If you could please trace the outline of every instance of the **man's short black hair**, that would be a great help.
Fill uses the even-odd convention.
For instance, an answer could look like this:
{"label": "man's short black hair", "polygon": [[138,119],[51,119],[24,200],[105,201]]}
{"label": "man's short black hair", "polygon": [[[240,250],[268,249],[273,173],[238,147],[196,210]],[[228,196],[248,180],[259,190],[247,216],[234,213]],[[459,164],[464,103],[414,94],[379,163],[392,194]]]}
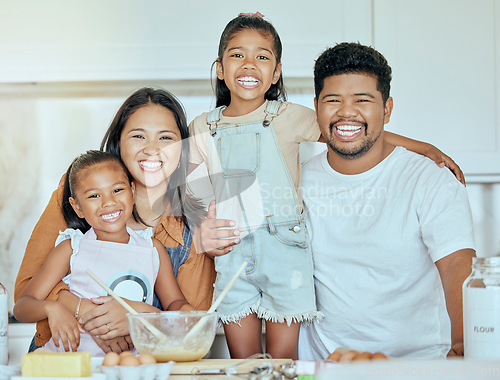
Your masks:
{"label": "man's short black hair", "polygon": [[384,56],[372,47],[366,46],[359,43],[349,43],[345,42],[328,49],[320,55],[315,64],[314,73],[315,95],[317,99],[324,86],[324,80],[328,77],[336,75],[349,74],[365,74],[374,76],[377,80],[377,90],[381,92],[384,103],[389,99],[390,89],[390,84],[392,76],[392,70]]}

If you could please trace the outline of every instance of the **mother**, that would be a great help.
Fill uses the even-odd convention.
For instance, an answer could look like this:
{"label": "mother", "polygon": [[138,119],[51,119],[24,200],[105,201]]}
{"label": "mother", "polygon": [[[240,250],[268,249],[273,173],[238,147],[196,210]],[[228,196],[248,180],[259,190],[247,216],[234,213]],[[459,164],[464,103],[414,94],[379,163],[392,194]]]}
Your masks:
{"label": "mother", "polygon": [[[132,229],[143,229],[153,226],[154,236],[164,244],[170,256],[178,283],[187,301],[197,309],[208,309],[211,303],[215,276],[213,260],[204,254],[197,254],[193,245],[193,230],[200,220],[202,211],[201,205],[187,193],[185,184],[188,171],[189,145],[188,140],[189,134],[184,109],[173,95],[162,89],[142,88],[131,95],[119,109],[105,135],[100,148],[121,158],[134,178],[136,189],[136,208],[144,223],[130,220],[128,224]],[[57,189],[53,194],[50,201],[32,233],[16,279],[14,295],[15,302],[31,278],[40,268],[46,257],[53,248],[59,232],[67,228],[61,211],[62,189]],[[85,329],[91,333],[98,344],[106,352],[127,350],[131,346],[124,309],[108,297],[101,297],[93,301],[97,306],[81,317]],[[47,299],[60,301],[71,310],[75,310],[77,298],[68,292],[66,284],[61,282],[54,289]],[[40,347],[51,338],[47,319],[37,323],[35,344]],[[86,308],[92,305],[90,300],[85,300]],[[181,144],[180,155],[177,144]]]}

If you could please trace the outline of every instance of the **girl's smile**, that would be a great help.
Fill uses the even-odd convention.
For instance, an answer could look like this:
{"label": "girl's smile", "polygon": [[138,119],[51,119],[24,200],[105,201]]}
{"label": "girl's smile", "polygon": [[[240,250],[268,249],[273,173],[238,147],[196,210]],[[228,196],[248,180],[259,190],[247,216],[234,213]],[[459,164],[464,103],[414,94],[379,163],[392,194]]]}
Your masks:
{"label": "girl's smile", "polygon": [[231,94],[231,101],[228,107],[223,113],[227,116],[237,116],[246,114],[256,109],[264,103],[266,91],[279,80],[281,73],[281,63],[278,64],[274,50],[274,41],[271,37],[255,29],[245,29],[237,33],[229,40],[221,61],[217,61],[217,77],[225,82]]}
{"label": "girl's smile", "polygon": [[101,215],[101,219],[102,219],[107,222],[112,223],[113,223],[119,219],[122,214],[122,210],[119,210],[119,211],[111,213]]}
{"label": "girl's smile", "polygon": [[250,75],[245,75],[247,76],[242,76],[237,78],[237,82],[243,87],[249,89],[253,89],[255,88],[261,83],[259,79],[254,77]]}

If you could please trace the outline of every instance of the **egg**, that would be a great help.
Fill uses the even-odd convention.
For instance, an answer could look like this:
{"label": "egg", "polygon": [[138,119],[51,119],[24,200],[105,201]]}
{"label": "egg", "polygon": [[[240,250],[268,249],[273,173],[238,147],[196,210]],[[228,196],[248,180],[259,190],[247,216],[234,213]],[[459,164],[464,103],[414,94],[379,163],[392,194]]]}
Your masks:
{"label": "egg", "polygon": [[114,366],[119,364],[120,360],[120,355],[115,352],[108,352],[104,358],[102,364],[104,366]]}
{"label": "egg", "polygon": [[141,353],[138,358],[141,365],[156,364],[157,362],[154,356],[148,353]]}
{"label": "egg", "polygon": [[132,354],[128,355],[121,355],[119,365],[122,366],[139,366],[140,364],[139,359],[135,356]]}
{"label": "egg", "polygon": [[134,354],[130,351],[124,351],[119,354],[120,358],[127,356],[131,356],[130,355],[134,356]]}

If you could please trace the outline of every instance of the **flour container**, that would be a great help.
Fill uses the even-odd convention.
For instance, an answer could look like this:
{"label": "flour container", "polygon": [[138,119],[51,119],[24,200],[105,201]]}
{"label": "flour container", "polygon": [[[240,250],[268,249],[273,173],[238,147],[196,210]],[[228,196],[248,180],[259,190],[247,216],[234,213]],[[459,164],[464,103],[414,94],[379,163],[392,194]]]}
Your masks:
{"label": "flour container", "polygon": [[7,365],[8,361],[8,311],[7,292],[4,286],[0,282],[0,365]]}
{"label": "flour container", "polygon": [[463,285],[463,306],[464,328],[464,339],[465,359],[500,360],[500,257],[488,257],[486,258],[473,258],[472,272]]}

